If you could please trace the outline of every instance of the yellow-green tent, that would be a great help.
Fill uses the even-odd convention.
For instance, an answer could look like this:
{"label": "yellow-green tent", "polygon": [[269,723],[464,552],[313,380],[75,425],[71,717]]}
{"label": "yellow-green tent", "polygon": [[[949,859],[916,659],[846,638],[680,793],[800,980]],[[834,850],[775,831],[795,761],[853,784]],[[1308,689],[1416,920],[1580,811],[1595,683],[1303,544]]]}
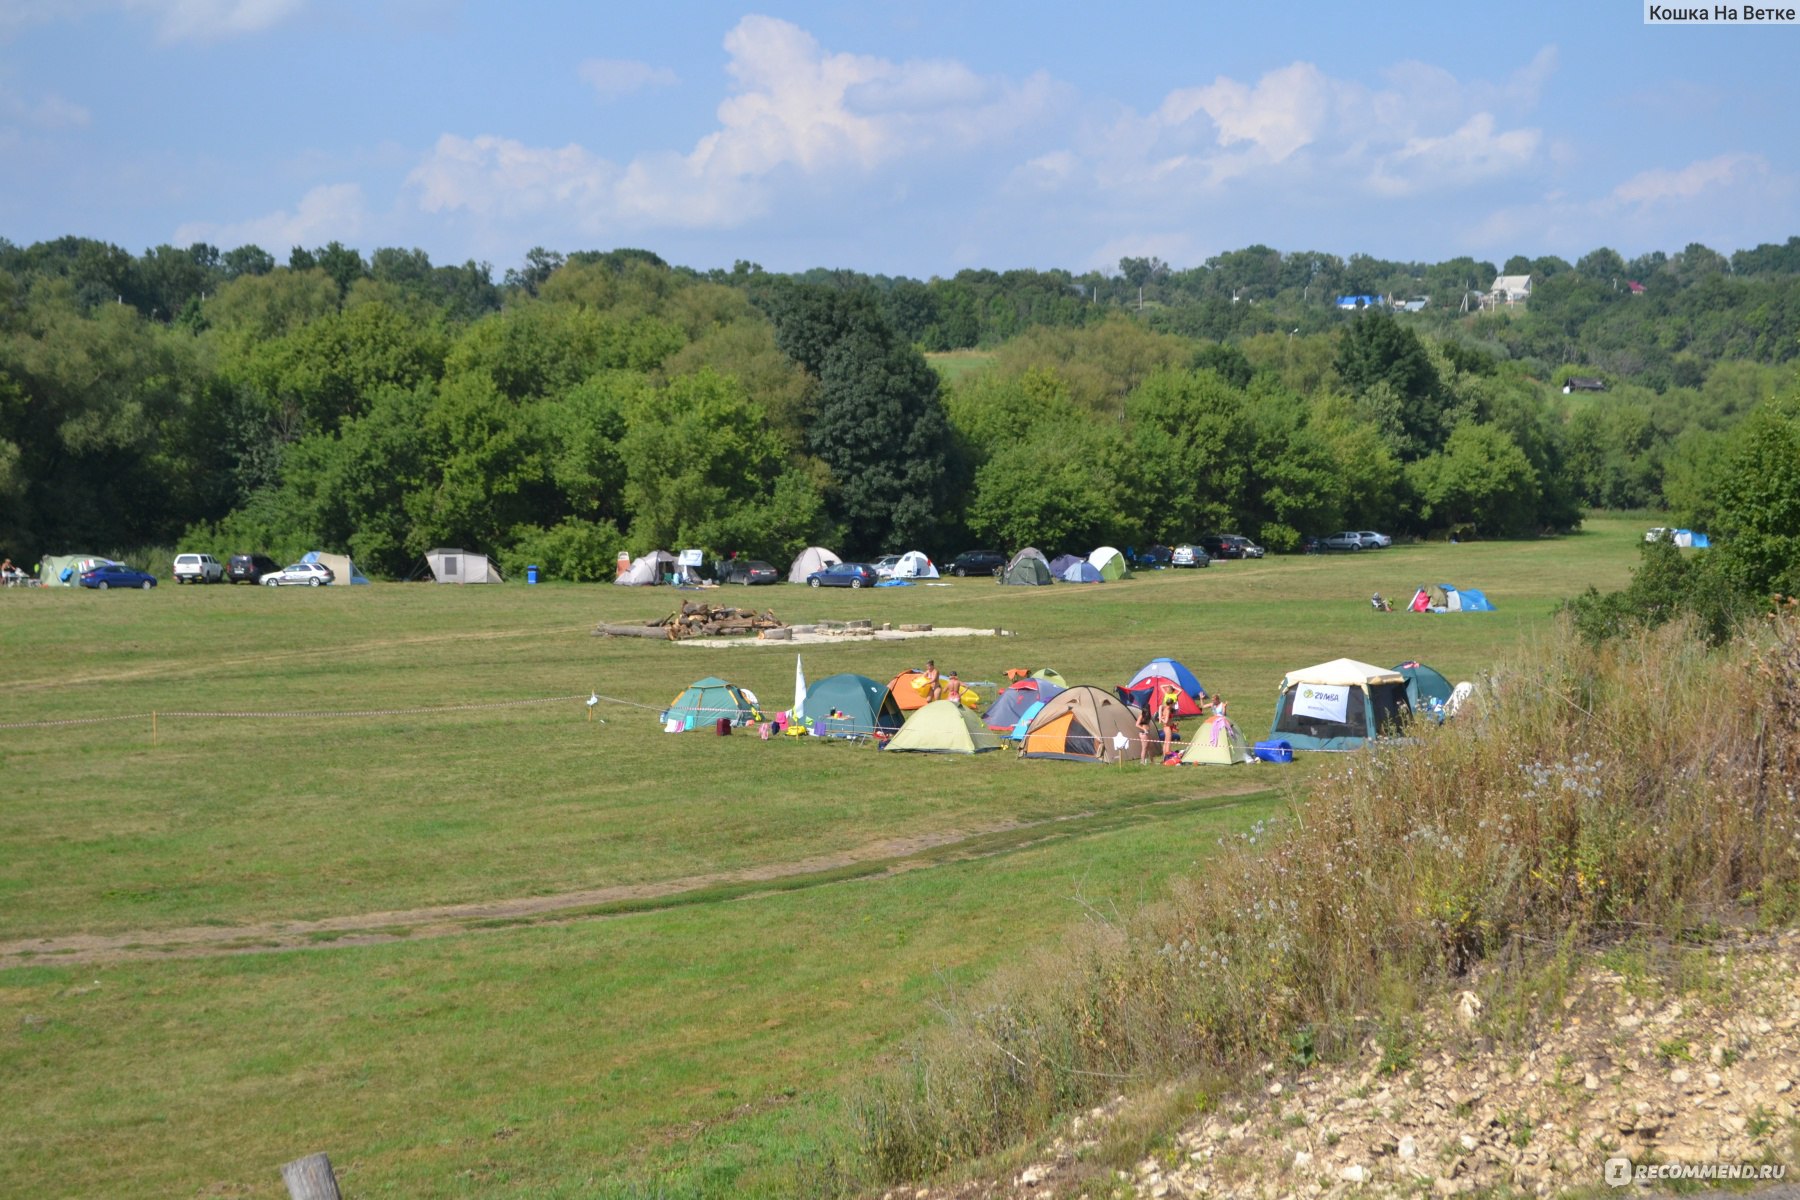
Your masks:
{"label": "yellow-green tent", "polygon": [[904,725],[887,743],[886,750],[970,754],[1000,748],[1000,737],[985,726],[977,714],[953,700],[937,700],[920,707],[909,716]]}

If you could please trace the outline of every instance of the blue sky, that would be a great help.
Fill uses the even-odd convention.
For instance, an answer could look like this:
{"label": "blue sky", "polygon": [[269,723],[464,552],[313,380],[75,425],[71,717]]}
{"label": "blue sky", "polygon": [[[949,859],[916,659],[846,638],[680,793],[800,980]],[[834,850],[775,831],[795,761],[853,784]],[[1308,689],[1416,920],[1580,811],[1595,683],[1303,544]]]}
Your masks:
{"label": "blue sky", "polygon": [[815,0],[783,4],[456,3],[447,0],[0,0],[0,236],[20,244],[76,233],[140,250],[159,243],[259,244],[283,259],[294,244],[423,247],[437,263],[484,260],[503,272],[536,244],[563,251],[638,246],[702,270],[748,258],[776,271],[828,266],[929,278],[967,267],[1109,269],[1124,255],[1158,255],[1179,268],[1248,244],[1409,259],[1582,253],[1606,244],[1629,256],[1699,241],[1726,252],[1800,232],[1800,27],[1645,27],[1640,0],[1573,4],[1042,4]]}

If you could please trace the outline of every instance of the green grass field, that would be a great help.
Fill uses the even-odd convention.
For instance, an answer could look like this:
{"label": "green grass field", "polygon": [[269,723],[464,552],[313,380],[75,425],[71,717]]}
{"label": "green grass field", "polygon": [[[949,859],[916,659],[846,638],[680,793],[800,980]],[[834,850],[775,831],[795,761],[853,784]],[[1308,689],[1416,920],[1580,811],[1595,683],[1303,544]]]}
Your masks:
{"label": "green grass field", "polygon": [[[717,648],[589,637],[594,622],[661,616],[679,592],[552,585],[461,589],[392,585],[352,589],[160,588],[148,593],[0,592],[1,725],[184,711],[389,713],[349,717],[183,718],[146,719],[0,731],[0,1100],[0,1192],[37,1196],[281,1195],[280,1162],[326,1149],[352,1196],[751,1194],[791,1188],[841,1139],[841,1093],[959,986],[1075,921],[1134,904],[1203,859],[1219,837],[1279,812],[1283,788],[1304,785],[1307,766],[1185,770],[892,755],[840,744],[661,734],[653,716],[689,680],[716,672],[780,707],[792,693],[793,647]],[[999,678],[1008,667],[1054,665],[1073,681],[1115,685],[1157,654],[1181,658],[1222,695],[1251,740],[1265,735],[1283,671],[1342,654],[1390,664],[1415,656],[1463,679],[1540,630],[1557,600],[1590,584],[1619,587],[1635,562],[1641,521],[1599,518],[1577,536],[1545,542],[1415,546],[1344,556],[1229,563],[1087,588],[1003,589],[986,580],[869,592],[768,588],[720,593],[795,620],[856,617],[1010,629],[1017,636],[803,648],[809,680],[848,670],[884,678],[929,656],[967,678]],[[1485,589],[1499,613],[1428,617],[1370,612],[1370,591],[1397,601],[1438,580]],[[553,705],[452,711],[392,711],[559,697]],[[610,699],[591,721],[581,700],[593,689]],[[489,905],[488,913],[422,913],[449,905]]]}

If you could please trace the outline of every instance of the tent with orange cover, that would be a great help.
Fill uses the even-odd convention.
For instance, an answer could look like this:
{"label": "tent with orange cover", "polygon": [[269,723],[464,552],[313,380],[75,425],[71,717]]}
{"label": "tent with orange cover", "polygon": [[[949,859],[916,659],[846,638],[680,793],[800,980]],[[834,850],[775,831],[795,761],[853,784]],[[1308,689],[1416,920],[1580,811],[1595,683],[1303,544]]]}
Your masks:
{"label": "tent with orange cover", "polygon": [[1115,739],[1122,734],[1129,744],[1125,752],[1136,754],[1139,735],[1133,710],[1117,696],[1094,686],[1076,686],[1065,690],[1044,703],[1024,735],[1022,757],[1051,758],[1110,763],[1119,762],[1122,752]]}

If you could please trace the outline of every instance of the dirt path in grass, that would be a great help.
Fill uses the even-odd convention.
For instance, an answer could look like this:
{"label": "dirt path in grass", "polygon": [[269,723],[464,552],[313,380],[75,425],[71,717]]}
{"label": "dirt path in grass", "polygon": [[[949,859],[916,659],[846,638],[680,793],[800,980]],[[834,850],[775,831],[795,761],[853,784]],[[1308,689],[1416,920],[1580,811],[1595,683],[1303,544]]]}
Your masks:
{"label": "dirt path in grass", "polygon": [[612,917],[694,903],[723,901],[775,890],[790,890],[853,878],[871,878],[1008,853],[1044,841],[1105,831],[1206,804],[1205,812],[1234,808],[1246,796],[1271,791],[1274,781],[1259,773],[1207,793],[1027,822],[1009,821],[874,841],[841,853],[650,882],[463,904],[346,915],[312,920],[274,921],[228,926],[191,926],[97,935],[70,935],[0,941],[0,970],[24,966],[100,965],[130,961],[322,949],[425,939],[573,920]]}

